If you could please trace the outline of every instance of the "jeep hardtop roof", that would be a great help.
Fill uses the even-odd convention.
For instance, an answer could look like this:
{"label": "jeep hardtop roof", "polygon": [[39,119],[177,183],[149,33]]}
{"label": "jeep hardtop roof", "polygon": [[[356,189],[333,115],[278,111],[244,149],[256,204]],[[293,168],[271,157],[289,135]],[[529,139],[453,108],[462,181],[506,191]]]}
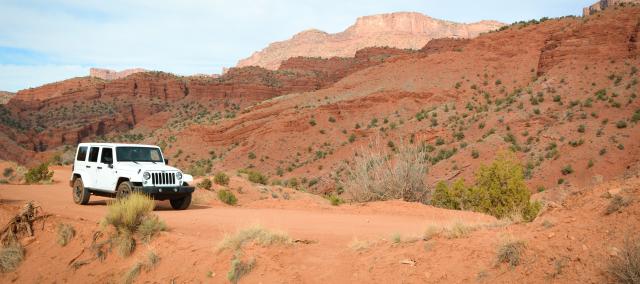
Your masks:
{"label": "jeep hardtop roof", "polygon": [[121,146],[128,147],[126,146],[133,147],[145,147],[160,148],[159,146],[153,145],[137,144],[117,143],[106,143],[92,142],[89,142],[85,143],[80,143],[77,147],[84,146],[107,146],[116,147]]}

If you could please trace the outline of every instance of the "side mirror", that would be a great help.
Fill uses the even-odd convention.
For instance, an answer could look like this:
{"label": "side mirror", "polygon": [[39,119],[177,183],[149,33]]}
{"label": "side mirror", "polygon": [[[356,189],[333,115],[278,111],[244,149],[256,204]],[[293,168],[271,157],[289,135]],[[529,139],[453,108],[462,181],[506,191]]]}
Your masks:
{"label": "side mirror", "polygon": [[166,165],[170,164],[169,163],[169,159],[164,159],[165,166]]}
{"label": "side mirror", "polygon": [[113,169],[113,164],[111,163],[107,165],[109,166],[108,167],[112,169]]}

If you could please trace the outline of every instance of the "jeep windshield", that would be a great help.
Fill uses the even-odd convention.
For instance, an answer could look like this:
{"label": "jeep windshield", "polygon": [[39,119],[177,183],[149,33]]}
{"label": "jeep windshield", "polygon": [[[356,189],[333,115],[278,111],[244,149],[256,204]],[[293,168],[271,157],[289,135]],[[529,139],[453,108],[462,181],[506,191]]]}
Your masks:
{"label": "jeep windshield", "polygon": [[160,149],[156,148],[148,147],[116,147],[116,153],[117,161],[122,162],[158,162],[162,163],[163,160]]}

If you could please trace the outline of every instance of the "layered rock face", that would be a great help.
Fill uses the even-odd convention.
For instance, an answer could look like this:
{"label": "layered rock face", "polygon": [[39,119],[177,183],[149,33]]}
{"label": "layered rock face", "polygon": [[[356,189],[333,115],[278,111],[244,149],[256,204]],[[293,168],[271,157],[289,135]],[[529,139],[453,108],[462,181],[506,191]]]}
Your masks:
{"label": "layered rock face", "polygon": [[15,94],[11,92],[1,91],[0,92],[0,104],[6,104]]}
{"label": "layered rock face", "polygon": [[133,74],[142,72],[146,72],[147,70],[139,68],[129,69],[124,70],[119,72],[114,70],[98,68],[90,68],[90,77],[99,78],[105,80],[114,80],[123,78]]}
{"label": "layered rock face", "polygon": [[495,21],[485,21],[469,24],[456,23],[432,18],[419,13],[402,12],[369,16],[359,18],[355,24],[340,33],[332,34],[317,30],[308,30],[295,35],[289,40],[273,43],[261,51],[255,53],[250,57],[239,61],[237,66],[259,66],[267,69],[276,70],[282,62],[292,57],[321,57],[325,58],[338,57],[353,57],[357,50],[369,47],[390,47],[402,49],[419,49],[432,39],[443,38],[472,38],[482,33],[494,30],[505,25]]}
{"label": "layered rock face", "polygon": [[583,8],[583,16],[587,16],[592,15],[596,13],[617,5],[628,4],[640,4],[640,0],[601,0],[588,7]]}
{"label": "layered rock face", "polygon": [[24,162],[36,153],[49,151],[63,145],[72,145],[88,139],[117,135],[146,127],[150,132],[165,127],[171,131],[195,119],[200,123],[206,121],[211,123],[232,117],[247,106],[284,94],[317,90],[330,85],[351,73],[409,52],[390,48],[379,48],[360,51],[355,58],[336,58],[329,60],[313,58],[294,58],[279,70],[273,71],[258,67],[232,68],[218,78],[207,76],[181,77],[161,72],[149,72],[135,73],[121,79],[107,80],[90,77],[75,78],[21,91],[7,104],[0,109],[0,151],[0,158]]}

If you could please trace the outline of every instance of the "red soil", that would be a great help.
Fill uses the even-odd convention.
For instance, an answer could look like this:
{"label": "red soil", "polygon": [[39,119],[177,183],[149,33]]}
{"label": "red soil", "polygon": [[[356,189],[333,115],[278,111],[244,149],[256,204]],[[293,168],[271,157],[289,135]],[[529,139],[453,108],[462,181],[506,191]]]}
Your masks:
{"label": "red soil", "polygon": [[[559,205],[550,207],[530,224],[499,225],[492,217],[470,212],[453,211],[396,201],[334,207],[327,205],[327,201],[309,198],[287,200],[273,199],[249,202],[233,207],[214,202],[208,204],[194,205],[187,211],[173,211],[165,202],[159,202],[155,212],[170,228],[147,245],[140,244],[132,256],[123,259],[114,252],[103,262],[95,261],[76,270],[68,265],[74,258],[85,259],[92,257],[88,249],[94,231],[99,229],[98,222],[106,212],[105,199],[93,197],[89,206],[73,205],[66,179],[70,173],[67,168],[56,168],[55,183],[48,185],[0,185],[0,222],[4,223],[27,200],[36,200],[51,217],[36,225],[35,237],[22,240],[26,248],[26,259],[16,271],[0,275],[0,281],[27,283],[49,281],[105,283],[122,280],[124,273],[138,261],[144,261],[148,250],[160,255],[160,263],[149,272],[142,271],[139,282],[226,282],[226,272],[230,269],[231,251],[218,252],[216,246],[225,235],[258,223],[267,229],[285,232],[294,239],[310,241],[310,244],[299,243],[266,247],[251,245],[244,249],[244,257],[255,257],[256,266],[241,282],[324,283],[328,281],[342,283],[365,282],[462,282],[511,283],[525,276],[528,282],[599,283],[611,281],[606,271],[609,260],[617,257],[624,237],[640,229],[639,215],[640,211],[640,176],[638,171],[628,178],[577,190]],[[496,250],[505,237],[524,241],[525,247],[521,264],[513,269],[496,261]],[[448,239],[443,235],[422,241],[423,233],[432,225],[450,225],[457,222],[472,225],[490,224],[461,238]],[[68,246],[61,247],[55,243],[55,226],[61,222],[72,224],[78,233]],[[633,198],[633,202],[618,213],[603,215],[610,200],[604,196],[607,191]],[[244,193],[236,193],[241,200],[262,190],[257,186],[246,187],[245,181],[234,178],[231,187],[244,184]],[[393,240],[395,235],[402,239],[398,244]],[[358,250],[353,244],[361,244]]]}

